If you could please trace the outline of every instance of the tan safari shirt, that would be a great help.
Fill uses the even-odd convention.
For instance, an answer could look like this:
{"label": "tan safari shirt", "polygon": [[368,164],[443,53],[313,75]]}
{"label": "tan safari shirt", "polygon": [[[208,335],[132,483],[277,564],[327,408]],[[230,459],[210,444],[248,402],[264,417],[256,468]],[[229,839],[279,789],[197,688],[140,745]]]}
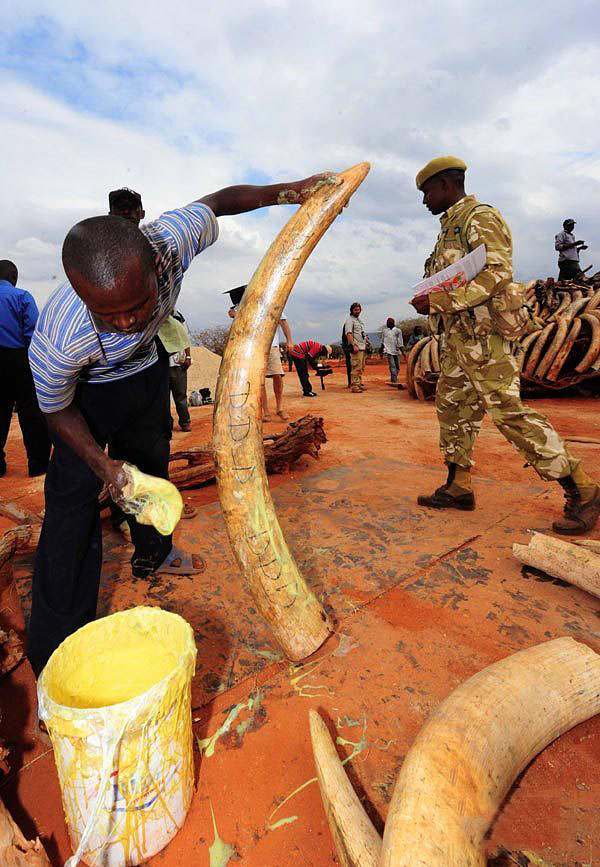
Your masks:
{"label": "tan safari shirt", "polygon": [[497,330],[493,318],[495,307],[505,307],[499,296],[494,303],[492,299],[500,294],[512,280],[512,239],[510,230],[498,210],[486,204],[479,204],[474,196],[465,196],[445,212],[440,219],[441,227],[434,249],[425,266],[425,276],[431,276],[456,261],[482,244],[486,246],[487,260],[483,270],[465,286],[448,291],[433,292],[429,296],[431,319],[430,325],[433,333],[458,331],[469,337],[488,334]]}

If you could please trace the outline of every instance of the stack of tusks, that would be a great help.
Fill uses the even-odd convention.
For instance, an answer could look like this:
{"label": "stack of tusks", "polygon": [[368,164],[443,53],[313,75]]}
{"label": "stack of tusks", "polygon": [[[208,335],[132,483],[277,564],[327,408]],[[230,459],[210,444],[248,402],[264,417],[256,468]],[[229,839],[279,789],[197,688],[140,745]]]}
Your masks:
{"label": "stack of tusks", "polygon": [[[518,355],[523,386],[552,391],[568,387],[600,374],[600,289],[595,285],[578,284],[578,288],[565,287],[564,291],[556,291],[554,283],[539,300],[540,287],[546,288],[546,284],[540,281],[528,285],[526,301],[540,324],[539,328],[518,341]],[[407,388],[412,397],[422,400],[433,397],[440,370],[441,337],[423,337],[412,349],[407,358]]]}
{"label": "stack of tusks", "polygon": [[389,809],[383,839],[377,833],[346,776],[327,727],[317,711],[309,711],[313,752],[324,806],[342,867],[485,867],[484,839],[499,807],[516,778],[539,752],[557,737],[600,711],[600,657],[592,649],[565,636],[530,648],[488,666],[458,687],[426,722],[402,764]]}

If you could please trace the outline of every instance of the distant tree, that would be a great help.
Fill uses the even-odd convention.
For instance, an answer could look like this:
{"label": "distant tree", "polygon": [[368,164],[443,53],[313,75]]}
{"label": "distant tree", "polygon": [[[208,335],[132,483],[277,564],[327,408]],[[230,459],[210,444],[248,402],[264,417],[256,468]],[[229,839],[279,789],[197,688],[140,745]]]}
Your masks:
{"label": "distant tree", "polygon": [[219,325],[204,330],[191,332],[192,341],[194,345],[201,345],[220,356],[222,356],[229,336],[229,327]]}

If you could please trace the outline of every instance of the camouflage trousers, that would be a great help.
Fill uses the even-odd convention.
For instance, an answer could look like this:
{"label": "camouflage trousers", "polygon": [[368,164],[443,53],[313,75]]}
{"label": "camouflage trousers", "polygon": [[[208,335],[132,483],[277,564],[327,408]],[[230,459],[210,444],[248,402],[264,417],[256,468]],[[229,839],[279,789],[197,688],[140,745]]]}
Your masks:
{"label": "camouflage trousers", "polygon": [[476,439],[486,411],[504,436],[538,473],[545,480],[555,480],[571,474],[580,462],[571,456],[562,440],[544,416],[521,402],[519,369],[509,342],[497,334],[471,338],[455,332],[446,336],[441,361],[441,372],[436,391],[436,407],[440,430],[440,447],[446,463],[454,463],[466,469],[473,465],[472,455]]}

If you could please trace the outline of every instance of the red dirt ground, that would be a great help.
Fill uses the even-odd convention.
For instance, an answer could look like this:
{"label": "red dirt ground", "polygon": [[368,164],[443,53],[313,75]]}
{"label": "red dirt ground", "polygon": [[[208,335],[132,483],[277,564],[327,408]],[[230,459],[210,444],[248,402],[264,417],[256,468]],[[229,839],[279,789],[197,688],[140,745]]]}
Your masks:
{"label": "red dirt ground", "polygon": [[[293,419],[309,412],[324,417],[328,440],[318,461],[302,459],[291,474],[271,478],[278,515],[289,544],[307,580],[331,612],[337,631],[304,666],[291,666],[283,658],[254,609],[227,545],[214,484],[184,495],[199,508],[197,517],[179,525],[178,541],[207,557],[207,571],[191,580],[147,582],[131,578],[128,549],[107,525],[99,615],[140,603],[159,604],[186,617],[195,630],[199,654],[193,687],[194,733],[200,739],[213,738],[214,750],[196,749],[197,789],[187,822],[168,848],[149,862],[153,866],[225,867],[226,861],[210,861],[209,848],[215,838],[211,805],[220,837],[234,848],[231,859],[252,867],[337,864],[316,782],[308,729],[308,708],[319,708],[338,742],[341,757],[356,753],[345,767],[370,816],[381,831],[398,770],[423,721],[460,682],[491,662],[541,641],[568,634],[600,651],[599,601],[579,590],[523,575],[511,554],[512,541],[527,539],[527,529],[547,530],[562,506],[559,486],[543,484],[486,420],[477,448],[475,513],[445,514],[417,508],[416,494],[432,491],[443,479],[433,404],[416,402],[387,384],[387,368],[377,363],[366,368],[367,393],[356,395],[345,389],[345,373],[339,368],[314,400],[302,399],[295,373],[286,377],[287,407]],[[520,778],[503,805],[491,831],[488,847],[528,850],[556,865],[591,865],[600,858],[600,821],[597,807],[600,784],[600,717],[572,729],[540,754]],[[40,835],[55,866],[70,855],[52,754],[35,733],[35,682],[27,661],[0,681],[0,735],[13,744],[10,771],[0,783],[0,792],[26,836]],[[598,401],[581,398],[536,400],[561,434],[600,438]],[[13,426],[8,451],[9,472],[0,482],[0,494],[34,510],[42,509],[42,480],[28,480],[18,427]],[[0,624],[22,627],[28,612],[32,557],[20,557],[3,573]],[[192,434],[175,433],[173,448],[205,443],[210,439],[211,408],[195,408]],[[600,446],[572,444],[572,451],[598,474]],[[234,718],[228,730],[221,729],[232,709]],[[282,430],[284,423],[272,423],[266,430]]]}

